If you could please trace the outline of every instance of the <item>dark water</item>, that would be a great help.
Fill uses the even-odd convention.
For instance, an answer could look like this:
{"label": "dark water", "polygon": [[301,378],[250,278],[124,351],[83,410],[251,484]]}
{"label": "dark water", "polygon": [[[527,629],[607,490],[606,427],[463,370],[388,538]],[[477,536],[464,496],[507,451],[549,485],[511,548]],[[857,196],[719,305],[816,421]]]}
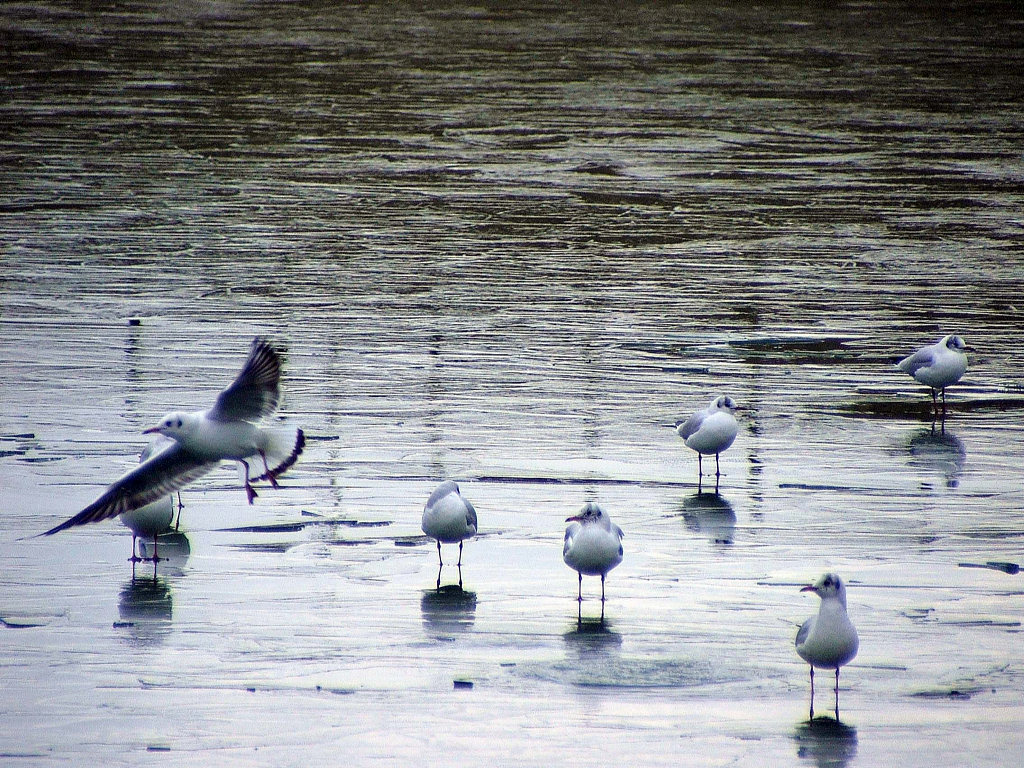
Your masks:
{"label": "dark water", "polygon": [[[0,754],[15,764],[291,765],[341,756],[354,764],[757,764],[762,765],[1014,765],[1022,743],[1021,575],[1024,506],[1021,353],[1024,216],[1024,14],[1016,4],[725,4],[461,4],[211,3],[0,7],[0,296],[0,513]],[[287,346],[283,416],[304,426],[310,442],[299,464],[248,508],[233,468],[220,470],[184,493],[183,540],[154,580],[130,578],[128,532],[115,522],[21,542],[76,512],[137,459],[142,430],[171,407],[204,408],[235,373],[256,332]],[[807,720],[807,671],[791,648],[796,625],[817,607],[796,589],[831,567],[847,578],[861,654],[843,673],[842,724]],[[595,498],[626,531],[624,563],[609,576],[606,625],[576,624],[575,577],[559,559],[563,519]],[[464,591],[434,589],[437,553],[418,531],[423,500],[444,476],[456,477],[479,511],[482,535],[465,546]],[[670,425],[724,391],[744,406],[718,497],[697,493],[695,460]],[[944,430],[931,427],[928,392],[891,366],[901,356],[952,331],[973,347]],[[597,584],[585,584],[584,617],[597,616]]]}

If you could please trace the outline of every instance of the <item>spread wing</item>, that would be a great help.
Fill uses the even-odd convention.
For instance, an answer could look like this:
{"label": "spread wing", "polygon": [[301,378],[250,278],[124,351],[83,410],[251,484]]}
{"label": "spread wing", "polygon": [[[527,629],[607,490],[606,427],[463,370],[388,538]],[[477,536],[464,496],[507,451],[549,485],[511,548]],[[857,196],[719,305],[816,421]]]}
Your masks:
{"label": "spread wing", "polygon": [[115,482],[95,501],[69,520],[47,531],[43,535],[51,535],[71,527],[104,520],[141,507],[183,487],[215,468],[219,462],[211,462],[199,459],[176,443],[136,467]]}
{"label": "spread wing", "polygon": [[898,363],[897,367],[904,372],[912,376],[920,369],[926,367],[931,366],[934,362],[934,353],[930,346],[919,350],[912,355],[905,358]]}
{"label": "spread wing", "polygon": [[219,394],[215,404],[208,414],[210,418],[221,421],[248,420],[255,420],[271,414],[276,410],[280,397],[279,383],[281,368],[280,358],[277,352],[267,340],[257,337],[253,342],[248,359],[235,380]]}

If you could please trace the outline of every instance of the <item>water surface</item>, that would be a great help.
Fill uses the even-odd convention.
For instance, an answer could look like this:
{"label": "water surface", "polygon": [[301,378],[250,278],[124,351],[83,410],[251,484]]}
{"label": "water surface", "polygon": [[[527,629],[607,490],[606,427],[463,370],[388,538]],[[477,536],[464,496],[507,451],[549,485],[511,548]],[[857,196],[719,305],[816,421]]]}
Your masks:
{"label": "water surface", "polygon": [[[529,5],[256,3],[136,4],[73,10],[40,2],[4,6],[0,162],[0,360],[1,655],[0,753],[16,764],[292,765],[342,756],[355,765],[429,764],[867,765],[1013,765],[1022,745],[1021,554],[1024,508],[1021,365],[1023,16],[1010,2],[976,8],[732,3]],[[250,507],[228,465],[183,493],[182,533],[156,577],[127,563],[131,535],[115,521],[25,541],[79,510],[136,461],[144,429],[170,408],[204,409],[235,374],[257,332],[287,348],[282,417],[303,425],[310,440],[300,462]],[[862,650],[843,675],[841,724],[807,719],[807,670],[791,648],[796,626],[818,606],[797,589],[830,568],[845,577]],[[609,576],[605,624],[592,578],[577,622],[576,579],[559,558],[564,518],[596,499],[626,531],[624,563]],[[722,391],[742,404],[740,436],[723,457],[720,494],[697,493],[696,461],[671,426]],[[418,530],[423,501],[441,478],[455,477],[480,514],[481,535],[466,545],[462,575],[445,566],[438,592],[436,549]],[[974,348],[944,425],[932,425],[928,392],[892,367],[901,356],[952,331]]]}

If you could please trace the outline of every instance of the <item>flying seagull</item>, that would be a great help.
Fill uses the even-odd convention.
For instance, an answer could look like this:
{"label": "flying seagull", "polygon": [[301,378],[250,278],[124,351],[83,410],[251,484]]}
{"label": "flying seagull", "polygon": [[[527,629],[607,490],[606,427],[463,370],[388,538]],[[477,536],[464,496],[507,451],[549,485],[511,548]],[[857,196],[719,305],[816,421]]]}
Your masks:
{"label": "flying seagull", "polygon": [[[279,384],[281,368],[280,355],[267,340],[257,337],[252,344],[249,356],[235,380],[219,394],[213,407],[204,412],[170,412],[155,426],[143,431],[147,434],[159,434],[172,439],[174,444],[155,454],[116,481],[95,501],[73,517],[41,535],[50,535],[78,525],[105,520],[140,508],[186,486],[211,471],[224,460],[237,460],[245,470],[245,489],[250,505],[257,494],[251,482],[267,480],[276,488],[278,477],[296,462],[305,445],[303,430],[292,426],[260,427],[256,422],[276,411],[280,396]],[[250,464],[258,460],[262,473],[252,479]]]}

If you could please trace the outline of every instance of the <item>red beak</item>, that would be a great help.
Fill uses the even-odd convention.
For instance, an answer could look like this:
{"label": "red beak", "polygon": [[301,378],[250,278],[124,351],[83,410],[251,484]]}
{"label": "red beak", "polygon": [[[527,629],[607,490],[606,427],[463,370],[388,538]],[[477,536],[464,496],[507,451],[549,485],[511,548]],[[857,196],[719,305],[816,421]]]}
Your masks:
{"label": "red beak", "polygon": [[147,429],[143,430],[142,434],[146,434],[155,433],[159,432],[159,427],[152,427]]}
{"label": "red beak", "polygon": [[580,515],[577,515],[566,518],[566,522],[574,521],[578,522],[582,519]]}
{"label": "red beak", "polygon": [[812,585],[808,585],[801,588],[799,592],[816,592],[816,588]]}

